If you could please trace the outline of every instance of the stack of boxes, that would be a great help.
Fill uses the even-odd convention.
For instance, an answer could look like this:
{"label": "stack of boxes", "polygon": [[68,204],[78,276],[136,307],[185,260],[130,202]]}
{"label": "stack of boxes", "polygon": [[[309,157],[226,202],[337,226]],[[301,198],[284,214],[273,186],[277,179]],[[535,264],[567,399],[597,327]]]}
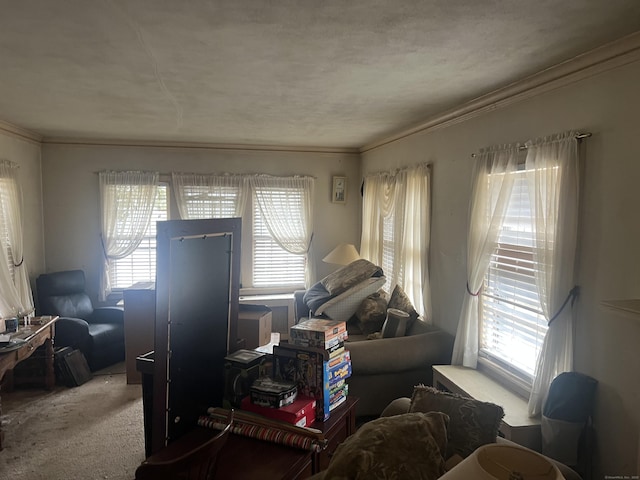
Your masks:
{"label": "stack of boxes", "polygon": [[[316,420],[323,421],[329,418],[331,411],[346,401],[348,390],[346,380],[351,374],[350,352],[344,348],[347,335],[346,322],[321,319],[309,319],[290,328],[290,341],[274,345],[270,363],[266,354],[254,351],[242,350],[226,357],[226,369],[225,408],[236,407],[301,427],[309,426]],[[269,365],[270,375],[264,372]]]}
{"label": "stack of boxes", "polygon": [[316,420],[324,421],[329,418],[331,411],[346,401],[348,390],[346,380],[351,374],[351,364],[349,351],[344,348],[347,337],[346,322],[321,319],[309,319],[290,328],[290,343],[281,343],[273,349],[274,378],[296,383],[299,393],[316,399]]}

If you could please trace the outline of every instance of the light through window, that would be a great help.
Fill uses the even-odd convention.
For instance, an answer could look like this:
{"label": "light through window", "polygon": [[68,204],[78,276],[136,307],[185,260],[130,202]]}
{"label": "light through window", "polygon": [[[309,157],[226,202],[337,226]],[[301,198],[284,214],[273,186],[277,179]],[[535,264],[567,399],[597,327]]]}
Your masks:
{"label": "light through window", "polygon": [[504,223],[498,239],[498,247],[492,255],[481,296],[481,329],[480,354],[486,357],[515,374],[527,383],[532,381],[538,356],[548,327],[542,311],[535,280],[536,265],[533,258],[533,229],[528,188],[526,180],[526,172],[520,170],[516,175]]}
{"label": "light through window", "polygon": [[125,289],[138,282],[151,282],[155,281],[156,264],[156,222],[168,220],[168,184],[158,184],[157,194],[153,209],[151,220],[149,227],[137,249],[130,255],[122,259],[112,260],[110,264],[110,278],[112,289]]}

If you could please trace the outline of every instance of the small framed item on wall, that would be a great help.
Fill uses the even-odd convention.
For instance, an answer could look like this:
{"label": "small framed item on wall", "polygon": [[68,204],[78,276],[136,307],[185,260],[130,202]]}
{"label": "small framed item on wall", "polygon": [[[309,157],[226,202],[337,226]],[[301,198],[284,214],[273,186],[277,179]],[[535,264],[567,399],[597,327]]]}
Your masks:
{"label": "small framed item on wall", "polygon": [[333,176],[332,195],[332,203],[339,203],[343,204],[346,203],[347,189],[347,178],[343,176]]}

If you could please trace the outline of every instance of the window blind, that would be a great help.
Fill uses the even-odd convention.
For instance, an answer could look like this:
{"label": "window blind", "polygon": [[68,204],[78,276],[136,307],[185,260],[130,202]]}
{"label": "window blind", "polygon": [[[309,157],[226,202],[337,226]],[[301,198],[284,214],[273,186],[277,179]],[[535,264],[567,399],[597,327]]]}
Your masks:
{"label": "window blind", "polygon": [[[305,256],[292,254],[283,249],[271,236],[257,202],[253,201],[253,213],[252,218],[253,222],[252,235],[253,259],[252,272],[253,287],[257,288],[264,287],[303,287],[305,280]],[[299,191],[297,196],[290,189],[286,192],[276,188],[272,188],[267,191],[261,191],[262,195],[269,194],[273,208],[288,209],[303,208],[303,191]]]}
{"label": "window blind", "polygon": [[498,239],[498,247],[491,257],[481,297],[481,337],[480,354],[499,363],[528,382],[532,380],[535,370],[536,362],[548,327],[542,311],[535,281],[536,266],[533,257],[533,231],[529,195],[525,172],[517,172],[504,223]]}
{"label": "window blind", "polygon": [[239,188],[230,186],[226,187],[217,187],[214,191],[208,186],[184,186],[185,201],[189,214],[189,218],[198,218],[202,219],[211,218],[231,218],[236,216],[236,207],[240,193]]}

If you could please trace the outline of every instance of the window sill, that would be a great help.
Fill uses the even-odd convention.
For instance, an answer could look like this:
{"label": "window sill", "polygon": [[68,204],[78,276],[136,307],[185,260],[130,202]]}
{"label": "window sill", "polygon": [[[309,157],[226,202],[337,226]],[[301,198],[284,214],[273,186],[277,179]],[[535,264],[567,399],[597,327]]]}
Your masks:
{"label": "window sill", "polygon": [[604,300],[601,302],[603,305],[614,309],[636,314],[640,314],[640,299],[625,299],[621,300]]}
{"label": "window sill", "polygon": [[478,365],[477,369],[485,375],[491,378],[498,383],[504,388],[525,399],[529,398],[531,390],[531,385],[526,382],[521,378],[498,364],[485,357],[480,357],[478,360]]}
{"label": "window sill", "polygon": [[283,295],[288,294],[293,295],[294,291],[304,289],[304,285],[299,287],[272,287],[260,288],[248,287],[240,288],[240,296],[265,295]]}

